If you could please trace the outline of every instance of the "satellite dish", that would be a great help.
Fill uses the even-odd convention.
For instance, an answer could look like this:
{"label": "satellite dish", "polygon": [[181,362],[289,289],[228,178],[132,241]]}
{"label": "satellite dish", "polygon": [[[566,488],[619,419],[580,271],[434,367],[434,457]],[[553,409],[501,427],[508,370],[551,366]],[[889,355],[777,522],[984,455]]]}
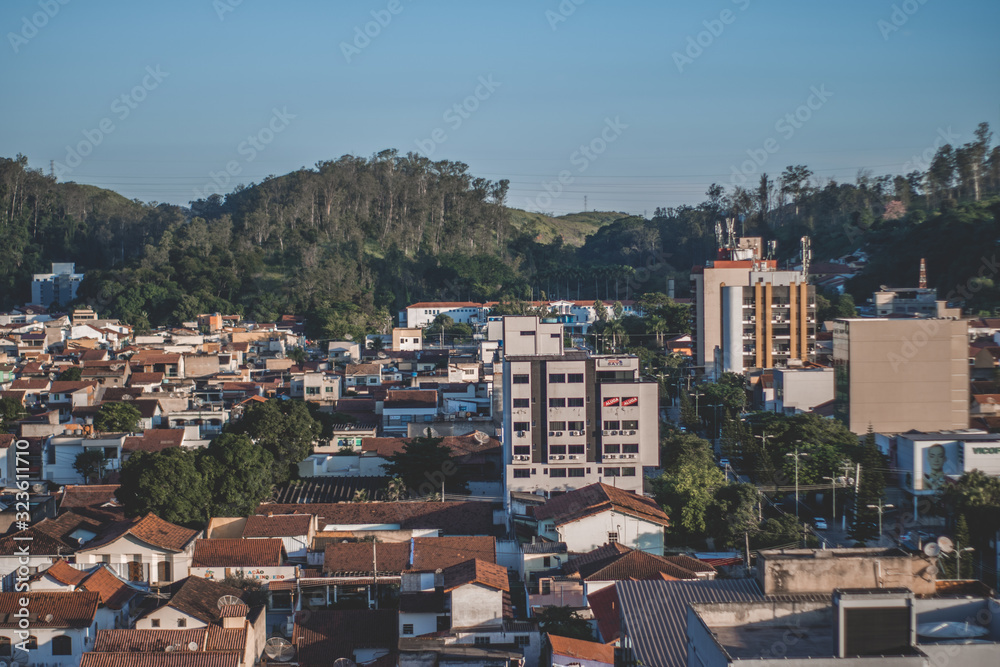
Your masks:
{"label": "satellite dish", "polygon": [[929,542],[923,546],[923,553],[927,556],[932,558],[938,556],[941,552],[941,548],[938,543],[934,542]]}
{"label": "satellite dish", "polygon": [[271,637],[266,641],[264,649],[266,655],[273,660],[280,662],[286,662],[291,660],[294,655],[294,649],[291,643],[287,640],[281,637]]}
{"label": "satellite dish", "polygon": [[174,652],[177,648],[173,645],[169,645],[164,648],[165,653],[166,652]]}
{"label": "satellite dish", "polygon": [[232,595],[224,595],[218,599],[217,603],[217,607],[221,610],[224,606],[240,604],[244,601],[236,596]]}
{"label": "satellite dish", "polygon": [[40,483],[34,483],[31,487],[31,491],[35,493],[42,493],[45,489],[45,485]]}
{"label": "satellite dish", "polygon": [[954,549],[954,545],[951,539],[945,536],[940,536],[937,541],[941,553],[951,553]]}
{"label": "satellite dish", "polygon": [[352,660],[348,658],[339,658],[333,662],[334,667],[356,667],[356,663]]}
{"label": "satellite dish", "polygon": [[938,574],[939,570],[936,565],[930,565],[924,570],[928,576],[934,576]]}
{"label": "satellite dish", "polygon": [[481,444],[485,444],[489,439],[489,435],[478,430],[474,432],[473,436],[477,442]]}
{"label": "satellite dish", "polygon": [[44,619],[46,623],[51,623],[54,619],[54,615],[50,613],[45,615]]}
{"label": "satellite dish", "polygon": [[191,651],[196,651],[198,650],[198,646],[197,642],[191,641],[193,642],[188,643],[187,648]]}

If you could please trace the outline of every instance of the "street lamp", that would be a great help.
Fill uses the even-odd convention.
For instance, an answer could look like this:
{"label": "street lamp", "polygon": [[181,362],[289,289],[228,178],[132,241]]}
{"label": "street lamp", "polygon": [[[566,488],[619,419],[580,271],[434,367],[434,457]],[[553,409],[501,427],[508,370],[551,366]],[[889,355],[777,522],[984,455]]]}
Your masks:
{"label": "street lamp", "polygon": [[807,457],[810,455],[806,452],[801,452],[797,446],[794,453],[786,453],[786,456],[795,458],[795,510],[796,518],[799,518],[799,459],[804,456]]}
{"label": "street lamp", "polygon": [[718,408],[723,407],[723,404],[713,404],[705,406],[713,409],[713,429],[716,433],[716,440],[721,439],[721,427],[719,423],[718,414]]}
{"label": "street lamp", "polygon": [[960,548],[956,549],[956,580],[961,579],[960,573],[961,569],[961,553],[967,551],[972,551],[975,549],[972,547],[968,547],[964,548]]}
{"label": "street lamp", "polygon": [[823,476],[822,479],[831,481],[832,491],[832,522],[835,522],[836,518],[836,502],[835,497],[836,481],[837,477],[833,477]]}
{"label": "street lamp", "polygon": [[879,519],[879,533],[878,540],[880,546],[882,541],[882,517],[884,510],[893,509],[895,506],[891,504],[883,504],[881,498],[878,505],[867,504],[868,509],[875,509],[878,511]]}

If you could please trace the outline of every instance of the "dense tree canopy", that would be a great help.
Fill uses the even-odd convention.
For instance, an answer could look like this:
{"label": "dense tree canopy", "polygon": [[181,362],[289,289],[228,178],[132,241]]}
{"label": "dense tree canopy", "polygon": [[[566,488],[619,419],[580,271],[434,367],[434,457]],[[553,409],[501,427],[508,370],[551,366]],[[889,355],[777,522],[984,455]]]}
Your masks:
{"label": "dense tree canopy", "polygon": [[136,452],[123,464],[121,472],[121,484],[115,495],[129,517],[142,516],[150,511],[166,521],[191,527],[203,527],[208,518],[211,505],[211,495],[204,475],[198,467],[198,455],[195,451],[179,447],[173,447],[154,453]]}
{"label": "dense tree canopy", "polygon": [[252,442],[266,450],[273,458],[274,464],[271,468],[273,484],[281,484],[298,477],[298,464],[311,453],[313,444],[321,435],[323,428],[322,424],[313,418],[308,407],[303,401],[273,399],[266,402],[248,404],[242,417],[226,426],[227,433],[249,436]]}
{"label": "dense tree canopy", "polygon": [[138,430],[141,414],[135,406],[125,402],[110,402],[102,404],[98,412],[94,417],[94,428],[101,432],[134,432]]}

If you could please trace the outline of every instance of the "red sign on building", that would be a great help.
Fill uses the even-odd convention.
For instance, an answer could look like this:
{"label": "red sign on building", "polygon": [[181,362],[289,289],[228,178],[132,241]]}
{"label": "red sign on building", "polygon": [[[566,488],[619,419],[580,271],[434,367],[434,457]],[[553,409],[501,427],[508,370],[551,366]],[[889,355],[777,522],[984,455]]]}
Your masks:
{"label": "red sign on building", "polygon": [[626,397],[622,399],[621,405],[625,406],[629,406],[638,405],[638,397]]}
{"label": "red sign on building", "polygon": [[617,397],[613,398],[608,398],[603,401],[603,405],[606,407],[619,405],[621,399]]}

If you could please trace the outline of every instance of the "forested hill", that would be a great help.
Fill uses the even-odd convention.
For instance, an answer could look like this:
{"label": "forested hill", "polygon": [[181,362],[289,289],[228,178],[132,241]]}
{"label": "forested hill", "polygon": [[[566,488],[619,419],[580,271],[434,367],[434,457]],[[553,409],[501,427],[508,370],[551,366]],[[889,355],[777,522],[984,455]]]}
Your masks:
{"label": "forested hill", "polygon": [[369,158],[346,156],[193,203],[190,208],[127,200],[114,192],[72,183],[59,183],[27,165],[25,158],[0,159],[0,309],[28,300],[32,273],[48,271],[49,262],[74,262],[87,273],[79,300],[141,329],[186,320],[207,311],[240,312],[250,319],[266,321],[288,312],[308,316],[314,337],[337,337],[385,328],[396,311],[414,300],[496,300],[507,298],[629,299],[648,291],[664,291],[667,278],[675,278],[679,296],[687,289],[689,269],[713,256],[715,223],[726,216],[739,217],[738,231],[778,240],[779,260],[795,260],[801,235],[812,236],[815,260],[824,260],[864,247],[873,258],[868,270],[847,287],[860,302],[879,284],[914,284],[919,257],[927,257],[930,282],[944,297],[976,276],[975,291],[966,290],[967,307],[990,310],[1000,305],[995,266],[987,266],[1000,236],[1000,151],[984,123],[968,145],[938,147],[924,170],[876,177],[862,170],[851,184],[816,177],[804,164],[733,187],[711,186],[702,205],[658,208],[652,219],[594,212],[556,218],[506,207],[508,182],[476,178],[464,164],[384,151]]}

